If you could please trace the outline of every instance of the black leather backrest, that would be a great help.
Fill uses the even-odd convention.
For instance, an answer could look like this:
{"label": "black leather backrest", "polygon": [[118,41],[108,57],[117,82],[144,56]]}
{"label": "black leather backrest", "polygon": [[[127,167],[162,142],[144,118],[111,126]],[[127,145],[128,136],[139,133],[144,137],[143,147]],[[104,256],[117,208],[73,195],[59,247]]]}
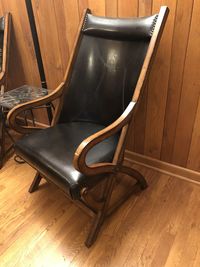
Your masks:
{"label": "black leather backrest", "polygon": [[131,100],[144,60],[156,21],[157,15],[145,18],[127,19],[118,19],[98,17],[88,14],[83,25],[82,34],[79,48],[74,62],[72,74],[67,86],[59,122],[86,121],[107,125],[111,123],[120,116]]}
{"label": "black leather backrest", "polygon": [[4,33],[5,25],[5,21],[4,17],[1,17],[0,20],[0,70],[2,69],[3,55],[3,49]]}

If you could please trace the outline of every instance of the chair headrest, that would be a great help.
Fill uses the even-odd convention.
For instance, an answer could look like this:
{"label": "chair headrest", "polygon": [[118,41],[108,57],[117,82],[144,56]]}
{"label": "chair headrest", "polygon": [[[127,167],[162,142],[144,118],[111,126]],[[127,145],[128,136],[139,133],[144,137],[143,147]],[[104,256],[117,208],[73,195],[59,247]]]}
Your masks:
{"label": "chair headrest", "polygon": [[82,31],[84,34],[96,36],[110,39],[133,40],[149,40],[151,37],[157,20],[158,14],[152,16],[137,18],[109,18],[94,16],[91,14],[87,14],[83,26]]}

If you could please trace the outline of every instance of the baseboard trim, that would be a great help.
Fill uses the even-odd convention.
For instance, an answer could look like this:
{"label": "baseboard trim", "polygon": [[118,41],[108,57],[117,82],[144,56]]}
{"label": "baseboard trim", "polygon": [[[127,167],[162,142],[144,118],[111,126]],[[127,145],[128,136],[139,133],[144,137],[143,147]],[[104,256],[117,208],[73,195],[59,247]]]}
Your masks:
{"label": "baseboard trim", "polygon": [[148,168],[155,170],[168,175],[176,177],[180,179],[184,180],[200,185],[200,172],[195,171],[188,169],[175,165],[164,162],[153,158],[149,157],[127,150],[125,152],[125,160],[126,160],[135,164],[147,167]]}

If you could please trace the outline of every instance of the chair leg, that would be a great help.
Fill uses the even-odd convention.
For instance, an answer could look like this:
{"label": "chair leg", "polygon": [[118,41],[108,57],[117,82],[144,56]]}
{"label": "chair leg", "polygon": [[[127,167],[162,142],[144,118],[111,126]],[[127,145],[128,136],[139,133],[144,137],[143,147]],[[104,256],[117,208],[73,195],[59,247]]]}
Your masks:
{"label": "chair leg", "polygon": [[91,229],[85,242],[86,247],[88,247],[88,248],[92,246],[96,240],[104,221],[106,217],[106,215],[108,208],[110,200],[114,186],[115,182],[115,178],[113,175],[108,181],[107,185],[105,189],[104,202],[102,206],[101,210],[98,211],[97,215],[96,215],[92,224]]}
{"label": "chair leg", "polygon": [[148,185],[144,177],[141,173],[136,170],[132,168],[127,166],[122,165],[119,167],[119,171],[128,175],[132,177],[137,180],[137,181],[139,184],[141,189],[143,190],[147,188],[148,186]]}
{"label": "chair leg", "polygon": [[93,221],[91,229],[85,242],[86,247],[88,248],[92,246],[96,240],[99,232],[104,221],[104,218],[105,216],[102,211],[98,212],[94,219],[94,221]]}
{"label": "chair leg", "polygon": [[32,193],[37,190],[40,182],[42,178],[41,174],[38,172],[37,172],[31,185],[29,189],[29,193]]}

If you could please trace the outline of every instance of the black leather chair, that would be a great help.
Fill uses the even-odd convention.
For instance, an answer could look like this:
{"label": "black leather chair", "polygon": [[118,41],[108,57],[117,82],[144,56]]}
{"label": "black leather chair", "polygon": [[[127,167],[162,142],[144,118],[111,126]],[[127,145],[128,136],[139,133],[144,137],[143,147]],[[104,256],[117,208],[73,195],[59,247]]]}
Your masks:
{"label": "black leather chair", "polygon": [[[142,189],[148,187],[144,178],[139,172],[124,165],[123,158],[127,133],[130,121],[133,115],[140,92],[144,85],[168,14],[168,7],[162,7],[159,14],[143,18],[123,19],[106,18],[94,16],[87,10],[81,23],[74,50],[64,80],[52,94],[35,101],[20,105],[12,110],[8,115],[10,126],[20,133],[27,133],[36,128],[18,126],[16,118],[22,111],[59,99],[55,112],[52,127],[35,132],[24,137],[15,144],[16,153],[37,170],[37,174],[29,190],[30,193],[37,189],[42,177],[58,186],[63,191],[73,200],[80,203],[89,209],[94,214],[94,220],[92,228],[86,241],[86,246],[91,246],[94,242],[105,217],[112,212],[113,208],[108,205],[116,179],[116,172],[126,173],[135,179]],[[90,193],[92,189],[103,181],[105,187],[98,200],[94,199]],[[121,199],[114,207],[122,203]]]}

